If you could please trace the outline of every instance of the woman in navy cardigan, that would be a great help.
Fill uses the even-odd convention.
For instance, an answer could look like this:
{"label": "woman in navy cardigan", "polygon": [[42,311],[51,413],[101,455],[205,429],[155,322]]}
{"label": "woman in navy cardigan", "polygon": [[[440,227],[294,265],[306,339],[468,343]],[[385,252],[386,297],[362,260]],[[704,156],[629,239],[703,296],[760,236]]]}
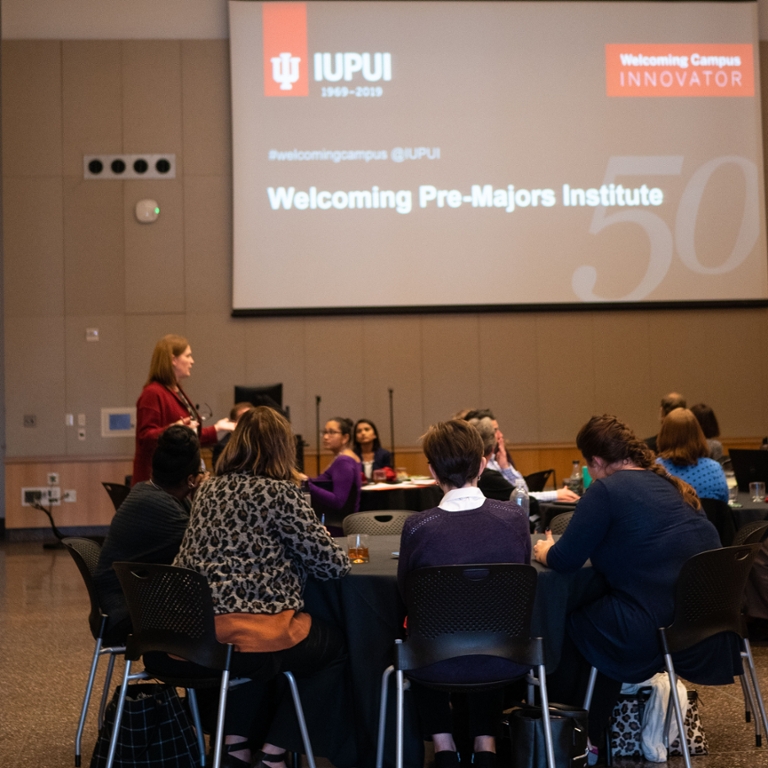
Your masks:
{"label": "woman in navy cardigan", "polygon": [[353,434],[354,438],[353,450],[360,460],[365,478],[370,482],[374,470],[383,469],[387,467],[393,470],[391,453],[382,447],[377,429],[374,423],[368,419],[361,419],[356,422]]}

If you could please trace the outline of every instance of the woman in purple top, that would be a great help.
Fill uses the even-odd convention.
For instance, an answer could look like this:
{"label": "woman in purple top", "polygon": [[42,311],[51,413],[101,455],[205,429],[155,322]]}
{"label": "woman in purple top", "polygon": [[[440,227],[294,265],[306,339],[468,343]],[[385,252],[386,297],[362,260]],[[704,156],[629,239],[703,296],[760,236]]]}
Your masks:
{"label": "woman in purple top", "polygon": [[325,516],[325,524],[337,527],[341,526],[343,518],[359,510],[362,480],[360,459],[351,449],[353,424],[351,420],[343,417],[335,417],[326,423],[323,433],[323,446],[334,454],[334,459],[324,473],[308,481],[314,510],[319,517]]}
{"label": "woman in purple top", "polygon": [[[431,566],[488,563],[530,563],[531,543],[527,515],[510,503],[486,498],[476,485],[486,463],[483,453],[483,443],[477,430],[465,421],[454,420],[431,426],[422,441],[431,473],[445,494],[438,507],[410,516],[403,527],[398,566],[398,585],[403,595],[407,575],[413,570]],[[483,656],[469,656],[432,664],[409,676],[423,731],[435,742],[435,768],[451,768],[459,764],[452,729],[450,694],[414,682],[414,676],[425,682],[456,683],[519,678],[529,670],[505,659]],[[473,765],[477,768],[492,768],[495,764],[495,735],[503,707],[503,688],[468,694],[469,729],[474,741]]]}

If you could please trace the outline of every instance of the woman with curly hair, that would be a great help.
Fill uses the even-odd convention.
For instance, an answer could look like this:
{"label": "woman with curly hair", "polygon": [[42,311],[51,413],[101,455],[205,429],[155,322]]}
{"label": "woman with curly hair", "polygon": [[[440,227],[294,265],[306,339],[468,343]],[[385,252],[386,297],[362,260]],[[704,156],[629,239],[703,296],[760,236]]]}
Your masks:
{"label": "woman with curly hair", "polygon": [[[556,544],[551,535],[534,546],[534,557],[557,572],[574,573],[589,559],[607,583],[607,593],[599,599],[581,607],[570,615],[560,663],[551,679],[550,699],[577,704],[583,700],[591,665],[599,671],[590,713],[590,741],[599,744],[622,682],[639,683],[665,668],[658,640],[658,628],[671,624],[674,611],[674,586],[684,562],[697,553],[721,547],[717,531],[702,512],[699,500],[692,487],[667,472],[644,442],[638,440],[628,426],[611,415],[593,417],[579,432],[576,444],[583,455],[593,482],[582,498],[565,533]],[[729,635],[718,635],[673,657],[681,678],[689,676],[702,684],[726,684],[742,671],[738,648]]]}

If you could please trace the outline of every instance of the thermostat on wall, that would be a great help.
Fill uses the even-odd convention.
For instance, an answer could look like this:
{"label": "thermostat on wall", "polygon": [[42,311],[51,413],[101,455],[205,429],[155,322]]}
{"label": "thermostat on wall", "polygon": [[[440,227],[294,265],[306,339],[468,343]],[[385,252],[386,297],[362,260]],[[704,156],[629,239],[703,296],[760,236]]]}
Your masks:
{"label": "thermostat on wall", "polygon": [[153,223],[156,221],[160,213],[160,208],[157,202],[151,199],[145,199],[136,203],[135,210],[135,215],[138,222],[146,224]]}
{"label": "thermostat on wall", "polygon": [[136,411],[135,407],[127,408],[101,408],[101,436],[106,438],[111,437],[135,437]]}

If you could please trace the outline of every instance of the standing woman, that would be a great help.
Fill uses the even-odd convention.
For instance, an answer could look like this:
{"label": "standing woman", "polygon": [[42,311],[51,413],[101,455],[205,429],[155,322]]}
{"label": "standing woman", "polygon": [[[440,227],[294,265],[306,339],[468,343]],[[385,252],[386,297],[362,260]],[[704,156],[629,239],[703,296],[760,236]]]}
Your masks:
{"label": "standing woman", "polygon": [[367,480],[372,480],[373,471],[388,467],[393,470],[391,453],[382,447],[376,426],[373,422],[367,419],[359,419],[354,426],[354,438],[353,451],[362,463],[363,474]]}
{"label": "standing woman", "polygon": [[226,419],[219,420],[215,426],[201,427],[199,414],[181,386],[181,382],[190,376],[194,362],[188,340],[178,335],[168,334],[158,341],[153,352],[148,379],[137,402],[136,431],[136,445],[132,478],[132,484],[149,480],[152,467],[152,458],[159,436],[170,426],[176,424],[192,428],[198,435],[201,446],[214,444],[217,440],[217,434],[232,431],[234,425]]}
{"label": "standing woman", "polygon": [[308,482],[314,510],[320,519],[324,515],[327,524],[339,528],[344,517],[359,510],[361,487],[361,463],[359,457],[351,450],[353,425],[350,419],[342,417],[335,417],[326,423],[323,433],[323,446],[334,454],[334,459],[324,473]]}

